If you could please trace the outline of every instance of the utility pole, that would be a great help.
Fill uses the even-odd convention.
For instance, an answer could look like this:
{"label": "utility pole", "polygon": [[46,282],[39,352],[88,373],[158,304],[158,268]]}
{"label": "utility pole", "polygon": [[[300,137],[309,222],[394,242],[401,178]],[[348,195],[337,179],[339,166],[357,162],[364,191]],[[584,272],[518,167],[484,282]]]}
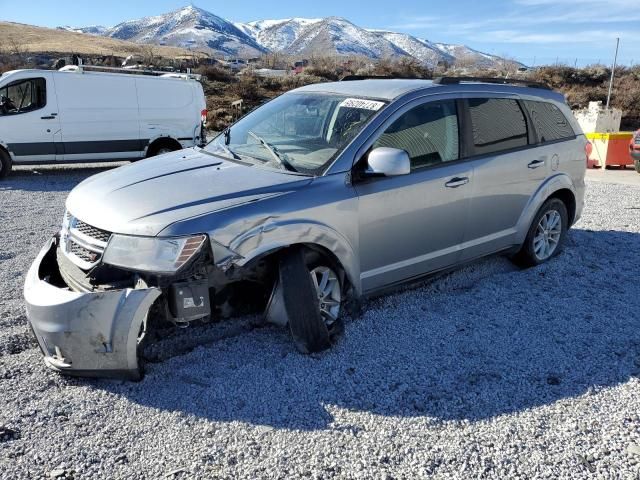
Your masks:
{"label": "utility pole", "polygon": [[609,108],[613,85],[617,60],[619,45],[619,37],[617,37],[616,40],[616,48],[615,53],[611,75],[607,98],[606,107]]}

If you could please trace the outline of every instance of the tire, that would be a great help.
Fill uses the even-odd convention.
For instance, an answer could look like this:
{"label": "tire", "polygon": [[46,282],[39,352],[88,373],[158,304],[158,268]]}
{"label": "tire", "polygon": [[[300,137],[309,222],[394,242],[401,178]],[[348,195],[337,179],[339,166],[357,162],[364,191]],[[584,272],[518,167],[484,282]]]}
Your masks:
{"label": "tire", "polygon": [[12,162],[11,158],[8,153],[0,149],[0,179],[5,178],[9,174],[12,169]]}
{"label": "tire", "polygon": [[[536,266],[546,262],[561,252],[565,241],[568,228],[568,213],[565,205],[559,198],[551,198],[544,203],[535,216],[526,237],[525,241],[520,250],[512,259],[514,263],[524,268]],[[556,219],[559,219],[560,224],[558,229],[555,223]],[[551,225],[545,230],[545,220],[547,225]]]}
{"label": "tire", "polygon": [[[335,318],[329,323],[321,310],[321,300],[311,275],[314,270],[321,275],[329,268],[335,275],[337,270],[326,262],[321,261],[309,263],[302,248],[295,248],[285,254],[280,261],[279,276],[278,280],[282,289],[282,296],[291,334],[297,349],[305,354],[323,351],[331,347],[332,342],[343,330],[343,325],[338,313]],[[342,280],[336,286],[342,292]],[[342,306],[340,295],[339,307]],[[340,278],[336,274],[336,279]]]}
{"label": "tire", "polygon": [[179,150],[183,147],[179,146],[176,142],[170,141],[166,141],[162,140],[154,143],[150,146],[147,152],[147,158],[148,158]]}
{"label": "tire", "polygon": [[636,159],[638,160],[634,160],[634,165],[636,172],[640,174],[640,159]]}

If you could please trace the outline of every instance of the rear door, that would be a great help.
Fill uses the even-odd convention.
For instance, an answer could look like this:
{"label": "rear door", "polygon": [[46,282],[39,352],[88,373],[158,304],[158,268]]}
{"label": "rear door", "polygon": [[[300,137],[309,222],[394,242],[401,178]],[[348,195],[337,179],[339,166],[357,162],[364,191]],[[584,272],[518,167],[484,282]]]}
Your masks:
{"label": "rear door", "polygon": [[362,288],[366,292],[452,265],[459,259],[459,245],[463,238],[467,199],[472,173],[470,164],[460,160],[459,130],[456,101],[450,100],[423,102],[396,114],[378,135],[370,148],[385,147],[397,148],[407,151],[411,160],[411,173],[395,177],[367,178],[354,184],[359,198],[359,241]]}
{"label": "rear door", "polygon": [[60,127],[55,87],[51,73],[43,71],[28,77],[11,81],[0,88],[0,95],[4,100],[0,112],[0,140],[4,142],[13,155],[15,163],[26,162],[46,162],[56,160],[56,154],[59,149]]}
{"label": "rear door", "polygon": [[534,147],[535,139],[526,110],[518,98],[506,95],[478,95],[465,100],[465,121],[468,147],[473,159],[474,178],[467,217],[467,226],[461,261],[467,260],[498,251],[514,243],[518,221],[530,199],[546,177],[550,160],[549,154]]}

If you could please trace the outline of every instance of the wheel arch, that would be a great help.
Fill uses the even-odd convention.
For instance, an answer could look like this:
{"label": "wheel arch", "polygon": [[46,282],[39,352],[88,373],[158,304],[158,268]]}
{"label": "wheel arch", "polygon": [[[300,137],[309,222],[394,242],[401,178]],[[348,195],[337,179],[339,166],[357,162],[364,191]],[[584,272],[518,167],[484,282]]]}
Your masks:
{"label": "wheel arch", "polygon": [[243,268],[257,261],[264,260],[280,254],[288,248],[301,247],[312,250],[326,257],[344,272],[346,278],[358,297],[361,293],[360,276],[358,259],[350,243],[343,235],[326,225],[313,222],[306,222],[290,221],[282,223],[274,221],[264,223],[234,239],[226,245],[212,242],[213,254],[216,264],[226,270],[231,266]]}
{"label": "wheel arch", "polygon": [[154,151],[164,146],[169,146],[170,148],[174,148],[174,150],[179,150],[183,148],[182,144],[175,138],[171,136],[159,136],[150,140],[145,150],[145,157],[153,156]]}
{"label": "wheel arch", "polygon": [[518,222],[516,236],[516,243],[521,245],[524,241],[534,217],[542,205],[550,198],[557,198],[564,202],[570,217],[569,226],[573,224],[575,220],[577,209],[577,197],[576,190],[571,179],[567,174],[561,173],[547,179],[531,197]]}

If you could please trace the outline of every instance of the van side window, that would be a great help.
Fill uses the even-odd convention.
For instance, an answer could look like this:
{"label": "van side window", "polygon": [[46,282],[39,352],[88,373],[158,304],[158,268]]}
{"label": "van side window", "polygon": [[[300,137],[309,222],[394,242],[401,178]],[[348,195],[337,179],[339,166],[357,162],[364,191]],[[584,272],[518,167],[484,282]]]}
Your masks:
{"label": "van side window", "polygon": [[480,99],[469,99],[468,104],[472,125],[474,146],[476,155],[484,155],[529,145],[528,140],[527,126],[524,114],[520,106],[516,100],[504,99],[478,98]]}
{"label": "van side window", "polygon": [[33,79],[26,79],[13,82],[0,89],[0,115],[9,115],[25,113],[43,108],[46,104],[46,82],[44,78],[35,78]]}
{"label": "van side window", "polygon": [[409,154],[412,170],[458,159],[459,153],[458,117],[455,101],[428,102],[410,110],[393,122],[381,136],[377,139],[372,148],[385,147],[396,148],[404,150]]}
{"label": "van side window", "polygon": [[537,133],[539,142],[542,143],[575,137],[575,133],[563,113],[553,103],[533,101],[525,101],[525,106],[529,111],[532,121]]}

